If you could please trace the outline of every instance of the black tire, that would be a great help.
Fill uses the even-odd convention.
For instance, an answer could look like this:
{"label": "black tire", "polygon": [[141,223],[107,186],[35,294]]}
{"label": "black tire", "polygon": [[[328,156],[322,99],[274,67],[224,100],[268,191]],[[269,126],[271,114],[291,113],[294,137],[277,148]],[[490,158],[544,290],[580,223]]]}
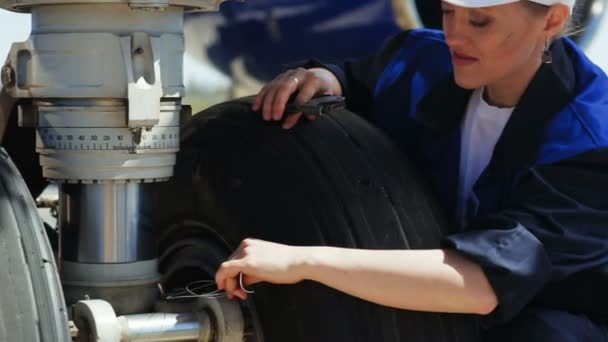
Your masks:
{"label": "black tire", "polygon": [[[23,128],[18,126],[18,113],[17,106],[14,106],[9,115],[7,122],[6,130],[3,137],[0,137],[0,143],[9,155],[14,163],[26,184],[33,198],[37,198],[49,183],[42,177],[42,169],[39,162],[39,157],[36,151],[36,137],[34,128]],[[1,120],[7,118],[0,118]]]}
{"label": "black tire", "polygon": [[24,181],[4,149],[0,147],[0,264],[2,268],[0,275],[0,341],[22,342],[53,341],[63,342],[72,340],[69,333],[67,315],[56,265],[52,251],[46,236],[45,229],[37,213],[35,204]]}
{"label": "black tire", "polygon": [[[288,132],[275,124],[263,122],[259,114],[252,112],[250,99],[240,99],[215,106],[196,115],[185,127],[175,175],[172,181],[164,185],[158,200],[163,204],[162,219],[156,218],[157,222],[175,222],[185,219],[202,221],[213,227],[234,249],[245,236],[296,245],[324,245],[376,249],[432,248],[438,246],[444,224],[441,213],[427,186],[394,145],[377,130],[350,112],[340,111],[323,116],[314,122],[304,122]],[[293,286],[260,285],[253,296],[266,341],[478,341],[479,337],[475,317],[411,312],[383,307],[354,298],[312,282],[304,282]]]}

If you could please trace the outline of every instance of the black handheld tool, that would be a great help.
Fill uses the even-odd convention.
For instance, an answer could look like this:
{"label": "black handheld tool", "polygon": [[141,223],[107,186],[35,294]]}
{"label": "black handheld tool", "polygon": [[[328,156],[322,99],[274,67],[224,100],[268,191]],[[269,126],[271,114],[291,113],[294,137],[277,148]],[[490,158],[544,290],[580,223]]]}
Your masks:
{"label": "black handheld tool", "polygon": [[293,98],[287,104],[284,114],[286,118],[297,113],[302,113],[305,115],[319,116],[338,109],[342,109],[346,107],[345,99],[344,97],[328,95],[323,95],[312,99],[303,105],[297,106]]}

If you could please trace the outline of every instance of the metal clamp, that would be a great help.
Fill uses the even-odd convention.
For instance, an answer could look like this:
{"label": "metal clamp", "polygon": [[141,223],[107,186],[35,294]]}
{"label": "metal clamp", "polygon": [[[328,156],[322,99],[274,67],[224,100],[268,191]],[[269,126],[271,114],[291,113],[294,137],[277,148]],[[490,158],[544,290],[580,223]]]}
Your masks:
{"label": "metal clamp", "polygon": [[285,115],[286,117],[301,113],[305,115],[319,116],[336,110],[343,109],[346,107],[345,98],[339,96],[326,95],[317,97],[304,104],[305,105],[298,106],[293,100],[288,103],[285,110]]}

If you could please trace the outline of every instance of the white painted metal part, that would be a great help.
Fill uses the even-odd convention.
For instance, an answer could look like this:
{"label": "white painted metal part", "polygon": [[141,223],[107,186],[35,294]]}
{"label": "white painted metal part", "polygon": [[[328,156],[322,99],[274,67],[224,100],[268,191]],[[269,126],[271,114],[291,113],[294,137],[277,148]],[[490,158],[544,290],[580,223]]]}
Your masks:
{"label": "white painted metal part", "polygon": [[44,177],[54,181],[75,183],[79,182],[138,181],[151,182],[167,180],[172,175],[176,152],[179,148],[179,121],[184,88],[182,83],[184,43],[183,34],[183,14],[185,9],[215,9],[221,1],[139,1],[134,2],[108,1],[35,0],[26,2],[0,0],[0,6],[13,10],[26,10],[32,12],[32,33],[27,41],[13,44],[6,63],[2,70],[4,89],[9,96],[18,99],[29,99],[21,104],[20,124],[37,127],[37,146]]}
{"label": "white painted metal part", "polygon": [[[98,342],[119,342],[121,339],[121,326],[111,305],[105,301],[99,300],[84,300],[76,303],[73,307],[73,315],[76,326],[85,326],[91,330],[87,332],[90,336],[79,336],[76,341],[85,341],[90,340]],[[79,335],[86,332],[79,330]]]}
{"label": "white painted metal part", "polygon": [[29,12],[33,7],[45,5],[62,4],[94,4],[105,3],[126,4],[134,8],[154,8],[181,7],[187,9],[209,11],[218,10],[220,3],[225,0],[0,0],[0,8],[4,8],[8,10],[23,12]]}
{"label": "white painted metal part", "polygon": [[98,180],[131,181],[149,181],[162,180],[171,176],[176,153],[179,149],[179,131],[180,105],[176,102],[163,102],[156,114],[156,124],[141,130],[134,129],[126,124],[127,107],[119,102],[109,102],[84,105],[71,101],[66,105],[59,103],[36,103],[37,110],[35,114],[37,123],[36,148],[39,154],[44,177],[57,180],[78,180],[85,183]]}
{"label": "white painted metal part", "polygon": [[79,329],[79,334],[85,334],[89,336],[78,336],[76,341],[116,342],[151,342],[174,341],[198,341],[203,342],[211,340],[212,336],[209,317],[204,313],[197,314],[193,313],[150,313],[133,315],[117,316],[109,303],[102,300],[81,300],[74,305],[74,319],[77,326],[86,327],[85,329]]}

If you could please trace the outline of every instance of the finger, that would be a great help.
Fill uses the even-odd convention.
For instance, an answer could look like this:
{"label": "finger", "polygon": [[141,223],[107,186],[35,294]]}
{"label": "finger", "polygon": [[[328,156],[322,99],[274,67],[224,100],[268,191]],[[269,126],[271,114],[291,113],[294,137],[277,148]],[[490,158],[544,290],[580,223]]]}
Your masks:
{"label": "finger", "polygon": [[235,296],[242,300],[247,300],[248,296],[248,294],[242,290],[237,288],[234,292],[234,296]]}
{"label": "finger", "polygon": [[225,289],[226,283],[227,274],[226,270],[222,267],[220,267],[216,272],[215,276],[215,280],[216,284],[218,290],[222,290]]}
{"label": "finger", "polygon": [[266,84],[255,97],[254,102],[252,106],[252,110],[257,112],[258,111],[259,111],[263,102],[265,96],[268,90],[268,84]]}
{"label": "finger", "polygon": [[285,119],[282,125],[282,128],[286,129],[290,129],[294,127],[297,123],[302,115],[302,113],[296,113],[285,118]]}
{"label": "finger", "polygon": [[273,118],[272,113],[272,106],[274,102],[274,97],[276,96],[277,88],[277,84],[280,80],[275,80],[270,84],[268,89],[264,97],[263,102],[263,118],[267,121],[272,119]]}
{"label": "finger", "polygon": [[273,102],[272,115],[273,119],[277,121],[281,119],[284,113],[286,105],[291,95],[297,91],[300,83],[304,81],[293,75],[287,77],[283,79],[281,83],[277,87],[277,91]]}
{"label": "finger", "polygon": [[226,284],[226,277],[225,273],[221,272],[217,271],[215,277],[216,286],[218,290],[222,290],[225,288]]}
{"label": "finger", "polygon": [[229,299],[233,299],[235,290],[237,289],[239,285],[238,280],[238,276],[241,272],[242,266],[242,260],[234,260],[232,261],[228,261],[222,264],[222,268],[220,271],[224,270],[225,273],[224,278],[224,287],[223,289],[226,293]]}
{"label": "finger", "polygon": [[236,291],[238,284],[237,286],[237,281],[236,277],[227,277],[225,281],[225,286],[224,290],[226,293],[229,299],[232,299],[234,296],[234,292]]}
{"label": "finger", "polygon": [[286,72],[276,77],[273,81],[269,83],[265,92],[263,102],[263,114],[265,120],[272,120],[273,116],[272,112],[273,108],[274,99],[277,94],[279,90],[280,85],[285,82],[286,79],[294,73],[293,69]]}
{"label": "finger", "polygon": [[225,290],[227,285],[227,279],[236,277],[242,270],[243,261],[240,259],[237,260],[227,261],[221,264],[219,268],[216,273],[215,278],[218,289]]}

